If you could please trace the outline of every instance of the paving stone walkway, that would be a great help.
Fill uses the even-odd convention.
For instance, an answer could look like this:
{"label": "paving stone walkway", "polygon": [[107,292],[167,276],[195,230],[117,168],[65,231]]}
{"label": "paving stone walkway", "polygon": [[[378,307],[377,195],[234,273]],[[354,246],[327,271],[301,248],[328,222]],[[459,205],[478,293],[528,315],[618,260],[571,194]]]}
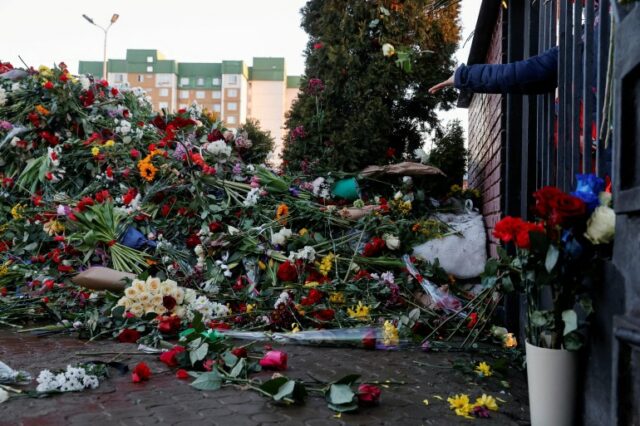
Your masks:
{"label": "paving stone walkway", "polygon": [[[384,386],[380,405],[337,417],[320,397],[311,397],[304,406],[288,407],[276,406],[255,392],[230,386],[215,392],[202,392],[191,387],[188,380],[181,380],[154,356],[123,355],[116,359],[132,366],[143,360],[149,364],[153,373],[150,381],[139,384],[131,383],[130,374],[122,376],[116,371],[95,390],[59,395],[47,398],[15,398],[0,405],[0,426],[19,425],[31,426],[52,425],[144,425],[151,424],[174,425],[305,425],[309,426],[332,425],[455,425],[475,422],[479,425],[528,425],[528,412],[525,376],[516,370],[509,371],[510,389],[503,393],[497,379],[478,386],[458,372],[448,367],[454,359],[478,360],[477,356],[464,353],[424,353],[416,351],[385,352],[349,349],[285,346],[289,356],[289,370],[284,373],[290,377],[309,379],[307,372],[322,380],[333,380],[350,373],[361,374],[364,381],[406,381],[405,385]],[[89,357],[76,355],[80,352],[135,352],[136,345],[105,341],[86,343],[70,336],[52,336],[42,338],[0,330],[0,359],[14,368],[30,371],[35,376],[43,368],[55,369],[91,359],[110,360],[114,355]],[[505,400],[491,419],[465,420],[448,409],[447,396],[461,392],[469,393],[474,397],[485,392]],[[415,365],[415,360],[433,367]],[[265,372],[257,377],[267,378],[271,374]],[[428,398],[429,406],[422,404]]]}

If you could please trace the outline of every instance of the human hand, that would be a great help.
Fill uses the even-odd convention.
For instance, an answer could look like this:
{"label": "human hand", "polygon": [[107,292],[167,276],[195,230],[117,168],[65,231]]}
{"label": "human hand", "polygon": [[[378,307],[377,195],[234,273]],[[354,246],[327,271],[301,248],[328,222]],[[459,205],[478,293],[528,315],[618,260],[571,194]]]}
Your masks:
{"label": "human hand", "polygon": [[447,87],[455,85],[454,84],[454,75],[451,75],[448,79],[437,84],[430,88],[428,91],[430,94],[434,94],[443,89]]}

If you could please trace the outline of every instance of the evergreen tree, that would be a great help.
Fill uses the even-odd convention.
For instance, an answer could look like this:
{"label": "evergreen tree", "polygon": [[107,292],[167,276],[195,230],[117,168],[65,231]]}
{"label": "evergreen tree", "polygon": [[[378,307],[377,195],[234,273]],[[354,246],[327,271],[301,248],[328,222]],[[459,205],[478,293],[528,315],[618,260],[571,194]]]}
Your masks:
{"label": "evergreen tree", "polygon": [[433,195],[442,195],[448,192],[452,185],[462,185],[467,163],[467,151],[464,145],[464,131],[459,120],[453,120],[447,124],[446,129],[436,129],[436,139],[433,147],[429,153],[428,163],[442,170],[448,176],[433,180],[431,191]]}
{"label": "evergreen tree", "polygon": [[292,170],[301,170],[312,164],[316,169],[354,171],[370,164],[380,164],[410,156],[412,152],[423,144],[422,133],[438,126],[437,107],[449,108],[455,97],[454,91],[445,91],[435,97],[426,92],[431,85],[448,77],[453,71],[452,55],[456,50],[459,34],[457,2],[437,0],[310,0],[302,10],[302,26],[310,36],[306,51],[306,70],[302,82],[302,91],[287,117],[284,156],[285,166]]}

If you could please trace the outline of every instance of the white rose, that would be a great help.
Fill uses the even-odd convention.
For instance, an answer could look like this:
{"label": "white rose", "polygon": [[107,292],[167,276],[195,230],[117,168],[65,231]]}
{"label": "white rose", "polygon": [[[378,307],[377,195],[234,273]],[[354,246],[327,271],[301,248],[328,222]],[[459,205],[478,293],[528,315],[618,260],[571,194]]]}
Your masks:
{"label": "white rose", "polygon": [[146,290],[152,293],[156,293],[159,291],[160,287],[160,283],[161,283],[159,278],[156,278],[148,277],[145,284]]}
{"label": "white rose", "polygon": [[133,287],[130,287],[125,290],[125,296],[132,299],[136,298],[139,292]]}
{"label": "white rose", "polygon": [[160,292],[163,296],[170,295],[172,291],[173,291],[175,287],[171,285],[171,284],[167,282],[163,282],[161,285],[160,290]]}
{"label": "white rose", "polygon": [[145,282],[141,280],[135,279],[132,283],[132,287],[139,293],[145,292],[146,290],[145,286]]}
{"label": "white rose", "polygon": [[397,250],[400,246],[400,241],[398,237],[394,235],[390,234],[385,234],[384,233],[383,238],[385,241],[387,247],[391,250]]}
{"label": "white rose", "polygon": [[616,220],[615,212],[610,207],[604,206],[599,206],[593,212],[587,223],[587,229],[585,235],[593,244],[603,244],[611,242],[613,240],[615,232],[615,218]]}
{"label": "white rose", "polygon": [[194,290],[190,289],[186,289],[185,291],[184,298],[184,303],[189,304],[191,304],[196,298],[196,293]]}
{"label": "white rose", "polygon": [[150,303],[155,306],[162,307],[163,305],[163,296],[160,294],[156,294],[150,299]]}
{"label": "white rose", "polygon": [[134,303],[129,310],[130,313],[137,317],[143,316],[144,312],[144,308],[143,304],[139,303]]}
{"label": "white rose", "polygon": [[146,292],[139,293],[137,300],[141,303],[147,303],[151,300],[151,296],[150,294]]}
{"label": "white rose", "polygon": [[382,49],[383,55],[386,57],[390,57],[394,55],[395,54],[395,50],[394,46],[388,43],[384,43],[386,44],[383,44]]}

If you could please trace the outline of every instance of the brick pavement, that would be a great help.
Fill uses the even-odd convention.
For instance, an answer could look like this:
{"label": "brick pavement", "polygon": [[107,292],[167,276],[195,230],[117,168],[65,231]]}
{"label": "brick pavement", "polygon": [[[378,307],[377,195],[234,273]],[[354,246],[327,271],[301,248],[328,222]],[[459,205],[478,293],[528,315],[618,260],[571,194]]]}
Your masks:
{"label": "brick pavement", "polygon": [[[286,346],[289,357],[289,370],[284,373],[291,377],[308,379],[307,372],[322,380],[332,380],[349,373],[361,373],[363,380],[381,380],[406,381],[407,385],[393,385],[383,389],[380,406],[362,409],[356,414],[344,414],[337,419],[320,397],[310,397],[304,406],[286,407],[276,406],[255,392],[229,386],[215,392],[201,392],[191,387],[188,380],[180,380],[153,356],[124,356],[118,359],[131,367],[144,359],[154,372],[150,382],[131,384],[130,375],[121,376],[116,371],[95,390],[54,396],[49,398],[17,398],[0,405],[0,426],[17,425],[33,426],[48,425],[143,425],[152,424],[175,425],[305,425],[310,426],[333,425],[448,425],[467,424],[471,421],[456,416],[448,408],[446,397],[455,393],[465,392],[475,396],[485,391],[506,401],[490,419],[477,419],[478,424],[495,425],[517,425],[528,424],[526,384],[523,374],[515,370],[509,372],[510,391],[502,394],[496,380],[490,380],[480,386],[470,382],[461,374],[449,368],[416,366],[413,360],[436,366],[447,366],[455,358],[471,359],[470,354],[371,351],[348,349]],[[56,336],[41,338],[0,330],[0,359],[14,368],[25,369],[35,375],[43,368],[64,368],[68,364],[90,360],[75,352],[108,351],[135,352],[135,345],[105,341],[86,343],[72,337]],[[93,359],[109,360],[113,356],[100,356]],[[430,401],[427,407],[422,402],[425,398]],[[438,400],[434,395],[440,395],[445,400]],[[262,377],[268,377],[269,373],[261,373]]]}

